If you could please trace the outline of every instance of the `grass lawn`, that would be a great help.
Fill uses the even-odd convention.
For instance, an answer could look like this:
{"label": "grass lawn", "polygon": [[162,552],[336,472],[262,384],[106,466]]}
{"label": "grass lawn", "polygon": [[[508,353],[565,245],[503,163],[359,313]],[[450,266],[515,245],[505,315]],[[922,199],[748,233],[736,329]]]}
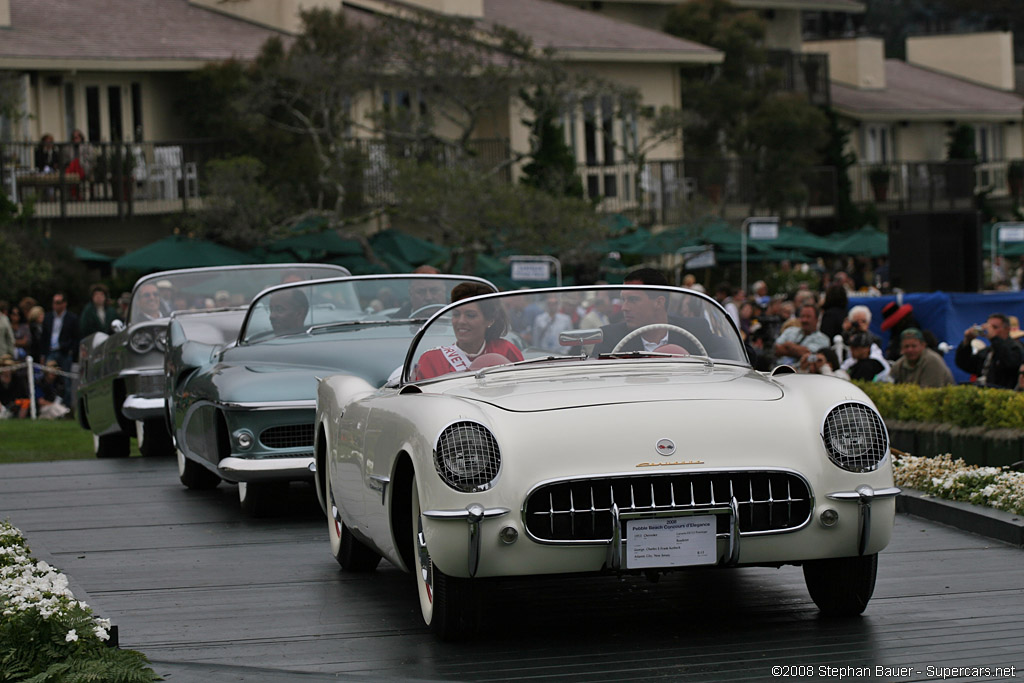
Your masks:
{"label": "grass lawn", "polygon": [[74,419],[53,420],[8,419],[0,421],[0,464],[20,462],[35,462],[61,460],[94,458],[92,434],[82,428]]}

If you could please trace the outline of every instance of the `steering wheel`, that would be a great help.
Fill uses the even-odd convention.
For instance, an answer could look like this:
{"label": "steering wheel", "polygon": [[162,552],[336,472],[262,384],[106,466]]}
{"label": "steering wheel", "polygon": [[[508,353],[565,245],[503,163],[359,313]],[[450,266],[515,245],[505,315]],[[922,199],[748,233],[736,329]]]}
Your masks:
{"label": "steering wheel", "polygon": [[684,336],[696,346],[701,355],[707,356],[708,354],[706,349],[696,336],[689,331],[678,326],[668,323],[654,323],[637,328],[625,335],[615,346],[610,353],[619,353],[626,344],[635,338],[649,331],[658,330],[666,330],[672,332],[677,332]]}
{"label": "steering wheel", "polygon": [[421,317],[428,317],[432,315],[448,304],[427,304],[414,311],[410,312],[409,317],[412,318],[420,317],[419,313],[430,310],[426,313]]}

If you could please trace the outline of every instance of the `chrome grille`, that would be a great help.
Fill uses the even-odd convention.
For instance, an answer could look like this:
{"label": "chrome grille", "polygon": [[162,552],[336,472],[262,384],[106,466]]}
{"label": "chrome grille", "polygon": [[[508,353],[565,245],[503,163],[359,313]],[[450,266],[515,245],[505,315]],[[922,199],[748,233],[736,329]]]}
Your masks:
{"label": "chrome grille", "polygon": [[304,447],[309,448],[313,446],[314,438],[314,426],[311,422],[302,424],[284,425],[267,428],[262,431],[259,438],[262,445],[268,448],[299,448]]}
{"label": "chrome grille", "polygon": [[[613,536],[612,504],[617,506],[619,513],[665,513],[679,511],[697,511],[728,506],[733,496],[738,503],[740,534],[781,532],[800,527],[807,522],[811,513],[811,498],[807,483],[796,474],[779,471],[738,471],[626,476],[557,482],[543,485],[532,492],[525,505],[525,521],[528,532],[535,539],[547,542],[610,542]],[[728,533],[729,515],[717,515],[717,533]]]}
{"label": "chrome grille", "polygon": [[455,423],[447,427],[439,436],[434,456],[434,462],[437,473],[450,487],[463,492],[471,492],[485,490],[498,475],[501,460],[498,444],[492,433],[485,427],[478,423],[466,421]]}
{"label": "chrome grille", "polygon": [[860,403],[845,403],[832,409],[824,422],[822,436],[830,458],[837,466],[852,472],[866,472],[875,470],[888,452],[887,434],[884,424],[878,414],[868,406]]}

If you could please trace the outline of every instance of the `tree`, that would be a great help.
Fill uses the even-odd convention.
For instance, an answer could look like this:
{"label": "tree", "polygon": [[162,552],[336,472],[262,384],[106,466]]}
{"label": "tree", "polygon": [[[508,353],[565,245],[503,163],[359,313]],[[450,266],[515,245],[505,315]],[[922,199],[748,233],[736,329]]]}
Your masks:
{"label": "tree", "polygon": [[558,253],[566,261],[583,260],[586,245],[602,237],[604,230],[591,204],[580,198],[553,195],[538,188],[520,184],[511,184],[492,174],[480,173],[468,165],[445,167],[409,161],[397,167],[394,192],[403,199],[393,209],[392,221],[394,225],[433,239],[445,245],[458,245],[452,256],[465,255],[471,265],[475,254],[484,253],[497,255],[505,251],[524,253]]}
{"label": "tree", "polygon": [[549,87],[540,84],[533,92],[522,90],[519,97],[534,114],[534,119],[523,122],[530,127],[531,159],[523,168],[522,183],[546,192],[554,196],[567,196],[580,198],[584,196],[583,185],[577,173],[576,159],[565,141],[565,130],[558,120],[564,110],[564,104],[560,105],[558,98]]}
{"label": "tree", "polygon": [[863,217],[852,200],[852,183],[849,172],[856,163],[856,155],[849,148],[850,131],[842,126],[838,116],[834,110],[829,109],[824,112],[828,120],[828,138],[822,150],[823,163],[835,169],[836,179],[836,212],[835,227],[840,231],[856,229],[863,224]]}
{"label": "tree", "polygon": [[780,93],[781,74],[768,66],[767,54],[763,46],[765,23],[755,12],[738,10],[725,0],[694,0],[669,10],[664,29],[674,35],[718,48],[724,52],[724,62],[711,73],[706,70],[687,70],[684,75],[687,98],[683,107],[694,115],[686,129],[685,142],[688,155],[711,160],[729,154],[752,163],[755,176],[766,180],[755,184],[756,192],[751,204],[780,209],[786,204],[801,201],[807,193],[803,178],[818,159],[817,149],[824,143],[825,116],[805,99]]}

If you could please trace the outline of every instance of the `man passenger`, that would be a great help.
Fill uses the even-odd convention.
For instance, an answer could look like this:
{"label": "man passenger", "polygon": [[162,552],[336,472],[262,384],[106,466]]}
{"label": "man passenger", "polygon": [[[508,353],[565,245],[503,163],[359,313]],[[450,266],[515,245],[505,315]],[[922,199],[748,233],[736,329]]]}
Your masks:
{"label": "man passenger", "polygon": [[305,319],[309,309],[308,298],[298,289],[288,289],[271,295],[269,316],[271,325],[276,335],[284,335],[302,332],[306,329]]}

